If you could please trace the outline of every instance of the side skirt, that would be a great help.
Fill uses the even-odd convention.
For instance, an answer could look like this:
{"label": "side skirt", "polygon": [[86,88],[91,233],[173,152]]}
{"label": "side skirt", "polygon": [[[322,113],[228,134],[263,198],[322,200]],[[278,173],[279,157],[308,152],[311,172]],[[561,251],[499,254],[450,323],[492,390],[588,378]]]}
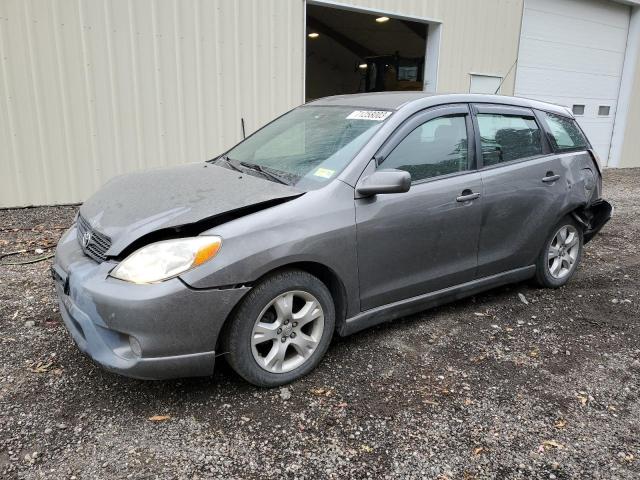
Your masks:
{"label": "side skirt", "polygon": [[392,303],[362,312],[357,315],[347,319],[338,330],[339,335],[346,336],[381,323],[386,322],[476,294],[483,291],[510,283],[514,283],[530,279],[535,273],[536,266],[533,265],[521,268],[471,281],[466,283]]}

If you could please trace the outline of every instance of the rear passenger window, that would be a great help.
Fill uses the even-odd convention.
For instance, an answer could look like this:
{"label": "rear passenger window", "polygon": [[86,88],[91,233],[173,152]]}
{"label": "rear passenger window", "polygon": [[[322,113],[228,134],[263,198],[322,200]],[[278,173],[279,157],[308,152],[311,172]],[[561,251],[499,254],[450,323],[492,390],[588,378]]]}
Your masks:
{"label": "rear passenger window", "polygon": [[551,140],[556,150],[562,151],[580,148],[587,148],[588,143],[582,132],[576,122],[572,119],[549,113],[545,113],[545,118],[551,135]]}
{"label": "rear passenger window", "polygon": [[488,114],[477,114],[481,142],[483,161],[484,166],[493,165],[543,154],[541,133],[534,118],[514,115]]}
{"label": "rear passenger window", "polygon": [[433,119],[426,122],[414,130],[402,140],[381,164],[381,168],[393,168],[410,172],[413,182],[428,178],[469,170],[468,153],[468,143],[465,116],[447,116]]}

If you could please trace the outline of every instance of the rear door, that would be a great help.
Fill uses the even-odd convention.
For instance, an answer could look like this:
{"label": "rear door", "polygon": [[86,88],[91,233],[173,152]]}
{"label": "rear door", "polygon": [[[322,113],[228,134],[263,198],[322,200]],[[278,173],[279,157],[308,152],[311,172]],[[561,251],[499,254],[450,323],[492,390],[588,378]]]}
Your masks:
{"label": "rear door", "polygon": [[568,189],[565,168],[557,155],[553,153],[538,119],[531,109],[507,106],[477,104],[473,106],[475,128],[478,133],[477,148],[481,153],[479,160],[484,192],[478,255],[478,277],[481,278],[533,264],[546,237],[565,201]]}
{"label": "rear door", "polygon": [[466,104],[432,109],[412,117],[388,140],[376,157],[379,161],[377,167],[382,169],[393,168],[408,171],[412,176],[412,186],[408,192],[356,199],[356,216],[361,309],[365,310],[469,281],[474,279],[477,265],[477,246],[481,216],[482,186],[481,175],[475,170],[473,133],[469,110]]}

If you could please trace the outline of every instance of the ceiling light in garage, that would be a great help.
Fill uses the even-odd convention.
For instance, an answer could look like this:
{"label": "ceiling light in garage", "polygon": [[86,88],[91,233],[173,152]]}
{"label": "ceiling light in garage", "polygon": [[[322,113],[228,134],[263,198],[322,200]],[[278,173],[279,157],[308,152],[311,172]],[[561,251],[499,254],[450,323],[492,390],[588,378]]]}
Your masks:
{"label": "ceiling light in garage", "polygon": [[314,39],[319,37],[319,33],[313,32],[308,34],[308,37]]}
{"label": "ceiling light in garage", "polygon": [[361,69],[365,69],[367,68],[367,64],[365,63],[363,63],[359,65],[360,70]]}
{"label": "ceiling light in garage", "polygon": [[388,21],[389,21],[389,17],[384,16],[376,18],[376,22],[380,23],[384,23]]}

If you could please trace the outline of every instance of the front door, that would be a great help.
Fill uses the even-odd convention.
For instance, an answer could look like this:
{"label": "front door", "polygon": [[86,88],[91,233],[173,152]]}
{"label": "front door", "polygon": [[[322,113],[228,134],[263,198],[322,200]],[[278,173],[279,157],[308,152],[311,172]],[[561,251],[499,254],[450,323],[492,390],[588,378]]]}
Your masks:
{"label": "front door", "polygon": [[473,129],[468,107],[463,105],[436,108],[414,115],[387,141],[376,158],[378,169],[392,168],[408,171],[412,177],[412,185],[408,193],[384,194],[371,197],[356,199],[356,216],[361,310],[366,310],[473,280],[476,274],[478,237],[480,228],[482,193],[481,174],[475,171]]}

